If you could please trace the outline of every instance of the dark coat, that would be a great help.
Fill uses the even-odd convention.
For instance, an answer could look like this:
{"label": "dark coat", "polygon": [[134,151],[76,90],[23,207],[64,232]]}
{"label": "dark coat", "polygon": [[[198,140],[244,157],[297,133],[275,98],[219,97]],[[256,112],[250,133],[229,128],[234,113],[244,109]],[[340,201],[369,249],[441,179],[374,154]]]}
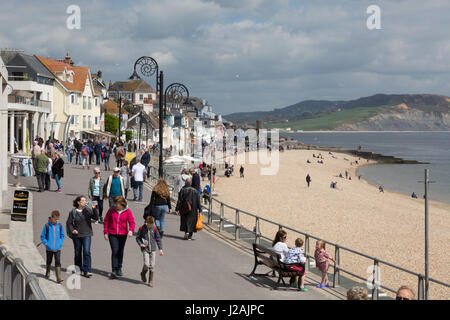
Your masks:
{"label": "dark coat", "polygon": [[[196,232],[196,226],[199,212],[201,214],[201,208],[200,197],[197,190],[189,186],[184,186],[180,191],[178,196],[178,200],[176,208],[176,211],[180,211],[180,217],[181,215],[180,224],[180,231],[187,233]],[[181,208],[184,201],[188,201],[191,205],[191,211],[185,212],[182,211]]]}
{"label": "dark coat", "polygon": [[145,166],[146,168],[150,162],[150,155],[148,151],[144,153],[141,158],[141,164]]}
{"label": "dark coat", "polygon": [[[156,251],[156,247],[157,245],[160,250],[164,249],[162,247],[162,243],[159,231],[157,229],[155,225],[150,231],[150,237],[151,239],[149,241],[148,234],[148,229],[146,224],[144,224],[144,225],[140,227],[138,231],[138,235],[136,236],[136,240],[139,246],[143,244],[147,245],[146,248],[141,248],[141,251],[151,252],[155,252]],[[144,239],[146,242],[144,244]]]}
{"label": "dark coat", "polygon": [[[69,213],[68,218],[66,224],[67,235],[71,238],[80,238],[84,237],[93,236],[92,226],[91,224],[91,220],[99,220],[98,208],[93,209],[85,207],[81,213],[82,214],[78,213],[74,208]],[[72,234],[73,230],[77,230],[78,234],[76,235]]]}
{"label": "dark coat", "polygon": [[200,184],[201,184],[200,180],[200,176],[196,173],[194,173],[192,179],[192,187],[195,188],[198,192],[200,189]]}
{"label": "dark coat", "polygon": [[64,172],[63,165],[64,167],[64,162],[62,158],[60,158],[54,162],[52,166],[52,173],[54,174],[58,174],[58,176],[60,179],[64,176]]}

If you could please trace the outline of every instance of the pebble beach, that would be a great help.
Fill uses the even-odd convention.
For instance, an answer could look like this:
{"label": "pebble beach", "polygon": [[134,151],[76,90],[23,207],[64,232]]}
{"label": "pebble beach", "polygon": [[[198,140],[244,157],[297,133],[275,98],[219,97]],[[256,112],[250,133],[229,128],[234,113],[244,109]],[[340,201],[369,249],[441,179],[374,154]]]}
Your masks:
{"label": "pebble beach", "polygon": [[[419,273],[424,274],[424,199],[411,199],[411,196],[389,191],[379,192],[378,187],[366,182],[363,177],[359,180],[357,174],[358,166],[376,163],[345,154],[311,150],[289,150],[279,153],[278,173],[272,175],[261,175],[260,169],[268,165],[249,164],[250,153],[246,153],[245,170],[245,178],[239,178],[239,166],[234,157],[235,173],[228,179],[218,170],[215,190],[218,194],[217,199],[229,205],[300,231],[407,269]],[[430,277],[450,284],[450,273],[447,268],[450,263],[449,245],[450,241],[450,204],[429,201],[429,265]],[[381,264],[381,284],[395,290],[402,285],[409,285],[417,293],[418,278]],[[341,251],[340,256],[341,261],[340,266],[350,272],[369,277],[368,269],[374,262],[345,251]],[[450,299],[450,289],[430,282],[429,298],[434,299]],[[261,233],[273,238],[278,228],[267,223],[261,223]],[[251,230],[255,224],[255,219],[242,214],[240,223]],[[288,246],[293,246],[296,238],[302,236],[289,230],[288,235]],[[226,209],[225,217],[234,222],[234,212]],[[313,181],[308,189],[305,178],[308,173]],[[320,153],[323,158],[323,164],[316,163],[319,159],[312,157]],[[311,240],[309,253],[313,255],[315,242]],[[334,257],[334,246],[327,246],[327,251]],[[330,188],[330,182],[337,182],[336,189]],[[345,178],[346,170],[351,180]],[[341,172],[344,178],[338,177]],[[214,211],[218,212],[218,206]]]}

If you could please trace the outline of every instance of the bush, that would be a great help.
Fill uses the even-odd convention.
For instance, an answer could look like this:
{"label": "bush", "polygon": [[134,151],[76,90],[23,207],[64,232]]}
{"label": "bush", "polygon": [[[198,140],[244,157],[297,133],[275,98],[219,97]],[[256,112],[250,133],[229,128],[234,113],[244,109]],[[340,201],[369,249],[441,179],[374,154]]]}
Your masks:
{"label": "bush", "polygon": [[105,114],[104,120],[105,122],[105,131],[109,132],[115,135],[116,135],[119,128],[119,121],[118,117],[115,116],[110,114]]}

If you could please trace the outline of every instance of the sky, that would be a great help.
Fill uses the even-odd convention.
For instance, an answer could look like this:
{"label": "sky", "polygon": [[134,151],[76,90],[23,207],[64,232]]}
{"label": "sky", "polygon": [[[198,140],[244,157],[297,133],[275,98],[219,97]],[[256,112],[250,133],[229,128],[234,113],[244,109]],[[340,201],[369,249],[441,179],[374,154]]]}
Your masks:
{"label": "sky", "polygon": [[[348,100],[380,93],[394,94],[421,93],[450,95],[450,1],[446,0],[237,0],[78,0],[9,0],[0,4],[0,48],[15,48],[30,53],[62,60],[68,51],[77,66],[90,66],[92,74],[101,69],[106,82],[126,80],[132,74],[135,61],[142,56],[152,56],[164,72],[165,86],[176,81],[185,84],[192,95],[207,100],[213,107],[213,111],[225,115],[236,112],[265,111],[288,106],[304,100]],[[71,4],[80,7],[80,29],[68,28],[67,21],[74,21],[66,11]],[[369,28],[374,13],[366,11],[371,4],[380,8],[380,29]],[[146,79],[155,88],[155,78]]]}

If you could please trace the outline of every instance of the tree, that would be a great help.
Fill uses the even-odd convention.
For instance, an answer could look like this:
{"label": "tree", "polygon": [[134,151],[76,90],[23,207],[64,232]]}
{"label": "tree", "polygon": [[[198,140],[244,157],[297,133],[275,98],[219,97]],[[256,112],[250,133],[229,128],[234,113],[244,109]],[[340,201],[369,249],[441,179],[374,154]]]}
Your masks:
{"label": "tree", "polygon": [[105,114],[105,131],[109,132],[115,135],[116,135],[119,128],[119,121],[118,117],[115,116],[110,114]]}
{"label": "tree", "polygon": [[131,130],[126,130],[121,132],[121,137],[125,132],[126,137],[126,141],[131,141],[132,139],[133,134]]}

